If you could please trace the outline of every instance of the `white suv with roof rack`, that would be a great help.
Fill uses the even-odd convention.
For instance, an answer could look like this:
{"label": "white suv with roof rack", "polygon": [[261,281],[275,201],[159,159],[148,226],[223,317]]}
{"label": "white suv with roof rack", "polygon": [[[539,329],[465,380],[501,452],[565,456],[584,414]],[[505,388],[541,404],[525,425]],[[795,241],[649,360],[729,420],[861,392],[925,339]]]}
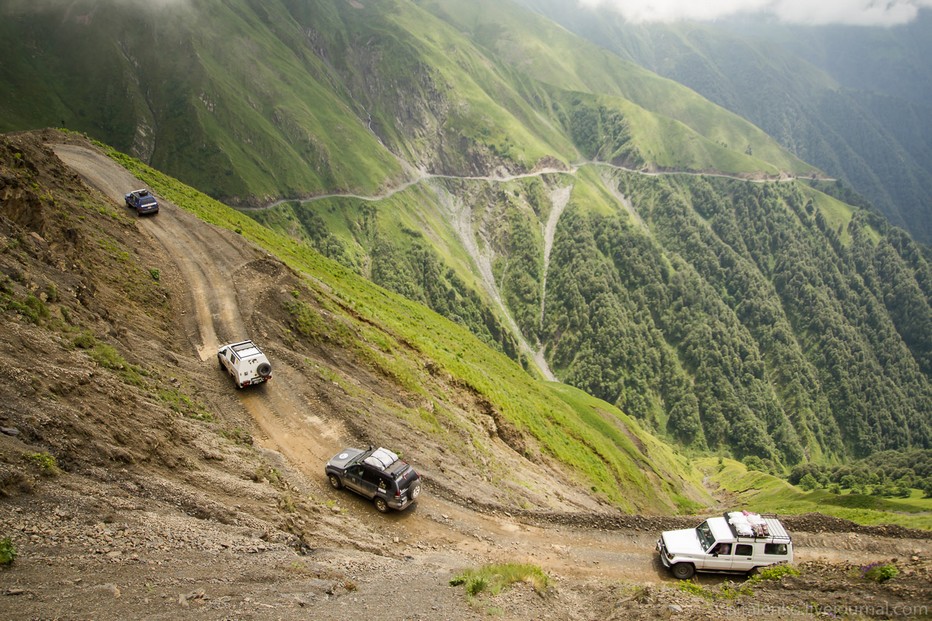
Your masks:
{"label": "white suv with roof rack", "polygon": [[734,511],[726,513],[721,517],[711,517],[694,528],[663,532],[656,545],[662,562],[678,579],[689,579],[698,571],[736,573],[751,573],[760,567],[781,563],[793,563],[793,550],[791,538],[776,515]]}
{"label": "white suv with roof rack", "polygon": [[250,385],[263,383],[271,379],[272,368],[265,354],[250,340],[222,345],[217,354],[220,365],[233,377],[234,382],[239,389]]}

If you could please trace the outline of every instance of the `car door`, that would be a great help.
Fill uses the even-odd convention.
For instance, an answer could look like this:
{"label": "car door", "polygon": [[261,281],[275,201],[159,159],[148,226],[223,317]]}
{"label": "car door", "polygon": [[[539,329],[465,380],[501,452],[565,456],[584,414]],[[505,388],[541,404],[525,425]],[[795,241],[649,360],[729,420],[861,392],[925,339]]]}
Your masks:
{"label": "car door", "polygon": [[373,468],[365,464],[361,466],[362,471],[359,480],[359,493],[369,499],[375,498],[377,487],[381,479],[379,472]]}
{"label": "car door", "polygon": [[754,558],[754,546],[749,543],[739,543],[734,546],[734,554],[731,569],[734,571],[751,571],[756,565]]}
{"label": "car door", "polygon": [[344,485],[355,492],[365,495],[363,479],[363,466],[357,464],[347,468],[343,481]]}

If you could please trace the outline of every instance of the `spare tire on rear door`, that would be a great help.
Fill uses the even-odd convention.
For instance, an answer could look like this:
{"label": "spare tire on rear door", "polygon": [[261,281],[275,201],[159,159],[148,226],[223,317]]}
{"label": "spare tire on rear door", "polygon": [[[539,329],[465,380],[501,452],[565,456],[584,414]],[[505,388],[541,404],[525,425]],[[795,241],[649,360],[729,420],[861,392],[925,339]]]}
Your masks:
{"label": "spare tire on rear door", "polygon": [[264,377],[268,377],[271,373],[271,365],[267,362],[263,362],[258,366],[257,371],[260,376]]}

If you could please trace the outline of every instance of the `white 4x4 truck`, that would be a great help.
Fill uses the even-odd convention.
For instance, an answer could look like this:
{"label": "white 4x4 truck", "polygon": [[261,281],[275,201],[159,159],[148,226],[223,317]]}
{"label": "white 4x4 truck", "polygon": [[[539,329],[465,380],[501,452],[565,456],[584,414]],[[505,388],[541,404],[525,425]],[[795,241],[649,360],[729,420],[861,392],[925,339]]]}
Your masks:
{"label": "white 4x4 truck", "polygon": [[757,568],[778,563],[791,563],[793,559],[792,539],[775,515],[763,515],[746,512],[727,512],[721,517],[711,517],[695,528],[663,532],[657,543],[661,561],[679,579],[689,579],[698,571],[748,573],[753,573]]}
{"label": "white 4x4 truck", "polygon": [[258,384],[268,381],[271,377],[272,368],[265,354],[250,340],[220,346],[218,353],[218,359],[221,367],[225,368],[233,378],[234,382],[239,389],[253,384]]}

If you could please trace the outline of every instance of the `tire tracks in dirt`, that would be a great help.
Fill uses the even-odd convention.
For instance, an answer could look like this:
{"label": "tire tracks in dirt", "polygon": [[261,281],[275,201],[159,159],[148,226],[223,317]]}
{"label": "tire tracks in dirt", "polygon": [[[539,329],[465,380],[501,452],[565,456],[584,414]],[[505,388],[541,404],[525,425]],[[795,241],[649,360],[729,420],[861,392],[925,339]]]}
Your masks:
{"label": "tire tracks in dirt", "polygon": [[[243,318],[240,308],[249,308],[252,304],[241,303],[241,298],[250,298],[255,292],[238,290],[235,275],[240,269],[264,255],[234,233],[211,226],[159,196],[160,213],[153,217],[138,218],[138,226],[165,249],[180,274],[193,320],[185,323],[189,339],[202,362],[213,361],[221,343],[250,338],[249,322]],[[239,399],[259,429],[264,447],[284,455],[306,473],[316,472],[339,444],[332,426],[321,418],[300,415],[306,406],[298,389],[302,379],[297,371],[281,361],[273,361],[273,381],[257,390],[239,390]],[[77,145],[56,144],[52,147],[60,159],[83,177],[87,183],[121,206],[125,192],[146,185],[102,153]],[[304,424],[293,424],[301,419]]]}

